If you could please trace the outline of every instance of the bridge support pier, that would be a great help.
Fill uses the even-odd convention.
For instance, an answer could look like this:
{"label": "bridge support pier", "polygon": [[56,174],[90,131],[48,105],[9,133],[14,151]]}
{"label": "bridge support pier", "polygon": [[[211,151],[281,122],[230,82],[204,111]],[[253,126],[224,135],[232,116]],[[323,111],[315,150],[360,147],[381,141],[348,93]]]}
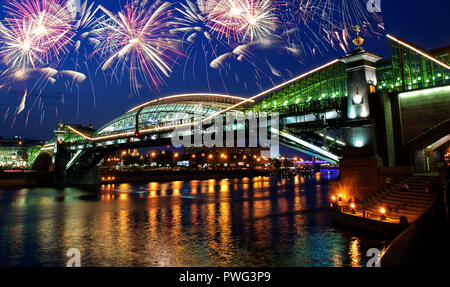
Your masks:
{"label": "bridge support pier", "polygon": [[341,194],[344,200],[357,197],[361,199],[365,196],[378,190],[382,185],[378,173],[379,168],[383,166],[383,159],[378,155],[377,140],[376,123],[370,109],[372,100],[370,96],[375,92],[375,86],[377,82],[375,64],[381,57],[363,50],[359,47],[353,52],[341,59],[346,64],[346,68],[348,79],[348,90],[347,119],[343,129],[346,146],[344,155],[340,162],[340,173],[338,181],[331,183],[330,190],[332,194]]}
{"label": "bridge support pier", "polygon": [[100,185],[100,178],[99,174],[98,167],[95,165],[87,167],[67,170],[66,166],[70,159],[70,155],[62,149],[60,148],[54,157],[55,164],[54,167],[54,184],[61,187],[67,186],[84,185]]}
{"label": "bridge support pier", "polygon": [[70,186],[79,185],[100,185],[100,180],[99,171],[97,166],[95,166],[88,169],[85,169],[77,171],[68,172],[66,176],[66,185]]}
{"label": "bridge support pier", "polygon": [[53,155],[54,170],[53,168],[54,176],[54,185],[61,187],[79,185],[100,185],[100,180],[98,168],[93,161],[86,165],[81,167],[73,168],[68,169],[68,165],[72,158],[71,156],[71,152],[64,148],[64,140],[66,131],[60,123],[60,127],[56,130],[54,132],[56,136],[57,140],[55,144],[54,157]]}

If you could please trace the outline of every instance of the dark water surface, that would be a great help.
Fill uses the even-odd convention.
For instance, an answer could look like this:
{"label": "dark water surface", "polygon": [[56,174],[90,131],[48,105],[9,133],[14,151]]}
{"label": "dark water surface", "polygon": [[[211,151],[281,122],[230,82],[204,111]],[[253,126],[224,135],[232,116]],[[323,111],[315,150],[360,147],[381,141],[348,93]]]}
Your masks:
{"label": "dark water surface", "polygon": [[263,177],[235,179],[178,181],[160,183],[103,185],[99,190],[70,188],[62,189],[40,188],[13,190],[0,190],[0,266],[65,266],[67,260],[66,253],[69,248],[78,248],[81,253],[81,266],[362,266],[367,261],[366,252],[370,247],[383,248],[385,243],[331,226],[328,208],[329,202],[328,182],[337,176],[337,172],[325,171],[310,177],[274,178]]}

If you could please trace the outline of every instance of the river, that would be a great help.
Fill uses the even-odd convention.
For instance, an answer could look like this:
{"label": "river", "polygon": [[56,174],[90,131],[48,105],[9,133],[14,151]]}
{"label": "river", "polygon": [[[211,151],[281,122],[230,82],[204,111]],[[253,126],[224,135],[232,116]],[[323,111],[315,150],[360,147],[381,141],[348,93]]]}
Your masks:
{"label": "river", "polygon": [[80,252],[82,266],[307,266],[363,266],[367,260],[366,251],[370,248],[385,248],[385,242],[335,227],[330,223],[328,182],[337,177],[337,171],[324,171],[311,176],[284,178],[271,178],[267,177],[160,182],[150,182],[146,184],[126,184],[104,185],[97,189],[69,188],[62,189],[46,188],[37,188],[10,190],[0,190],[0,266],[66,266],[68,249],[77,248]]}

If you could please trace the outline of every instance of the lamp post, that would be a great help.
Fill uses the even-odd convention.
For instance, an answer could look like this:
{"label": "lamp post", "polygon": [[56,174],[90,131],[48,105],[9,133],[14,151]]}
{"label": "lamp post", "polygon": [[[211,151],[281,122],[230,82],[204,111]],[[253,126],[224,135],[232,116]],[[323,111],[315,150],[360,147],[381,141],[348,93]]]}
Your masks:
{"label": "lamp post", "polygon": [[126,151],[122,151],[121,156],[121,165],[123,166],[124,165],[123,162],[123,156],[124,156],[128,153]]}
{"label": "lamp post", "polygon": [[381,207],[380,209],[381,217],[380,215],[380,220],[382,220],[382,221],[386,220],[386,214],[385,216],[386,211],[385,208]]}

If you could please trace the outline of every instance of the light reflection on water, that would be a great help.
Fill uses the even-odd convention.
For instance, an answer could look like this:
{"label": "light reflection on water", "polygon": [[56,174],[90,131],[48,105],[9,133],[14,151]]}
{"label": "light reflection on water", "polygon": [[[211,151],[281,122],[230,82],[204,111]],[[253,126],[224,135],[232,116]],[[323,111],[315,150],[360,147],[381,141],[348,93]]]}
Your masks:
{"label": "light reflection on water", "polygon": [[62,190],[41,188],[0,191],[0,266],[25,265],[64,266],[66,261],[65,254],[69,248],[78,248],[81,252],[83,266],[362,266],[367,259],[363,257],[367,249],[381,246],[380,242],[334,228],[330,223],[328,210],[328,180],[336,177],[336,173],[327,171],[307,178],[299,177],[276,179],[263,177],[235,179],[177,181],[160,183],[103,185],[99,191],[68,188]]}

